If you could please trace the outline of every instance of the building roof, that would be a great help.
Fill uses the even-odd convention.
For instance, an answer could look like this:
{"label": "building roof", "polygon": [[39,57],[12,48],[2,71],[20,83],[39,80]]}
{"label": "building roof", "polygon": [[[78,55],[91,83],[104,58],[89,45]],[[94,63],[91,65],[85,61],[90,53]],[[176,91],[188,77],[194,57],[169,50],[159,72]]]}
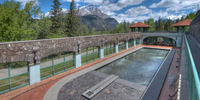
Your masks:
{"label": "building roof", "polygon": [[190,26],[190,24],[192,20],[190,19],[186,19],[184,20],[172,25],[173,27],[184,26]]}
{"label": "building roof", "polygon": [[137,22],[139,23],[136,23],[132,25],[128,26],[131,28],[133,28],[136,27],[134,28],[139,27],[143,27],[141,28],[148,27],[153,27],[151,25],[145,24],[141,22]]}

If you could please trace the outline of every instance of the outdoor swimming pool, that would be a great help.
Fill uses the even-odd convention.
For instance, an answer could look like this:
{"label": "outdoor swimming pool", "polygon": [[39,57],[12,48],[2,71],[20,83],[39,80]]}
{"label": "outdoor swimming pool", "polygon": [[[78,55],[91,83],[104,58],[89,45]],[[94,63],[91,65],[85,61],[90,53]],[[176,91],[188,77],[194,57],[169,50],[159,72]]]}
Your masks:
{"label": "outdoor swimming pool", "polygon": [[157,49],[143,48],[139,50],[130,54],[109,64],[98,69],[96,70],[107,74],[112,74],[117,75],[121,78],[138,84],[147,86],[157,71],[169,52],[169,50]]}

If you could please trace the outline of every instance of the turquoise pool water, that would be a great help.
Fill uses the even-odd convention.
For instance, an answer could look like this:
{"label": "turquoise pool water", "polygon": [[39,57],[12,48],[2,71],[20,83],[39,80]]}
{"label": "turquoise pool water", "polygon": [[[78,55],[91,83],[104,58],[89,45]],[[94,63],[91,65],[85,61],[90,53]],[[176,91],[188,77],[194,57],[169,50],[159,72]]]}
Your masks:
{"label": "turquoise pool water", "polygon": [[138,84],[147,86],[155,74],[166,57],[169,52],[169,50],[155,49],[143,48],[139,50],[126,56],[111,63],[99,69],[96,70],[107,74],[112,74],[117,75],[121,78]]}

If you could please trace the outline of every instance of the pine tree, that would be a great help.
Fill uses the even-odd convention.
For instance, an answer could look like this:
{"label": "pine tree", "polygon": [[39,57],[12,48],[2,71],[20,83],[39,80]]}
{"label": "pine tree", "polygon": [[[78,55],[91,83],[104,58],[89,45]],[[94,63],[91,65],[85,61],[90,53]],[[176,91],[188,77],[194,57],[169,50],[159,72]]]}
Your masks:
{"label": "pine tree", "polygon": [[78,16],[78,12],[75,8],[75,4],[74,0],[72,0],[72,2],[70,4],[70,8],[67,18],[67,35],[71,37],[74,36],[79,36],[80,34],[78,32],[79,28],[78,30],[80,24],[80,20]]}
{"label": "pine tree", "polygon": [[195,17],[195,13],[191,12],[190,14],[186,16],[186,19],[194,19]]}
{"label": "pine tree", "polygon": [[51,19],[52,23],[51,28],[51,32],[55,34],[56,33],[58,33],[60,28],[61,28],[61,23],[60,18],[61,10],[63,9],[60,8],[61,2],[60,4],[59,0],[53,0],[53,3],[52,8],[50,14],[51,12]]}
{"label": "pine tree", "polygon": [[125,34],[126,33],[128,29],[127,28],[126,22],[125,19],[123,23],[124,29]]}

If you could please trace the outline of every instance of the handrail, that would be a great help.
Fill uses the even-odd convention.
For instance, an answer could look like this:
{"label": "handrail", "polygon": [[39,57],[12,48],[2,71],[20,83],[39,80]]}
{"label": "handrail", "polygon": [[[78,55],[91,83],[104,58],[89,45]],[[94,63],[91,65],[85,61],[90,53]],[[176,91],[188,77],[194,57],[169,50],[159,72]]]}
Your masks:
{"label": "handrail", "polygon": [[188,49],[189,59],[192,65],[192,70],[195,83],[197,93],[198,97],[198,100],[200,100],[200,83],[198,74],[195,63],[194,64],[194,60],[191,52],[190,47],[188,43],[186,35],[184,35],[186,45],[187,51]]}

